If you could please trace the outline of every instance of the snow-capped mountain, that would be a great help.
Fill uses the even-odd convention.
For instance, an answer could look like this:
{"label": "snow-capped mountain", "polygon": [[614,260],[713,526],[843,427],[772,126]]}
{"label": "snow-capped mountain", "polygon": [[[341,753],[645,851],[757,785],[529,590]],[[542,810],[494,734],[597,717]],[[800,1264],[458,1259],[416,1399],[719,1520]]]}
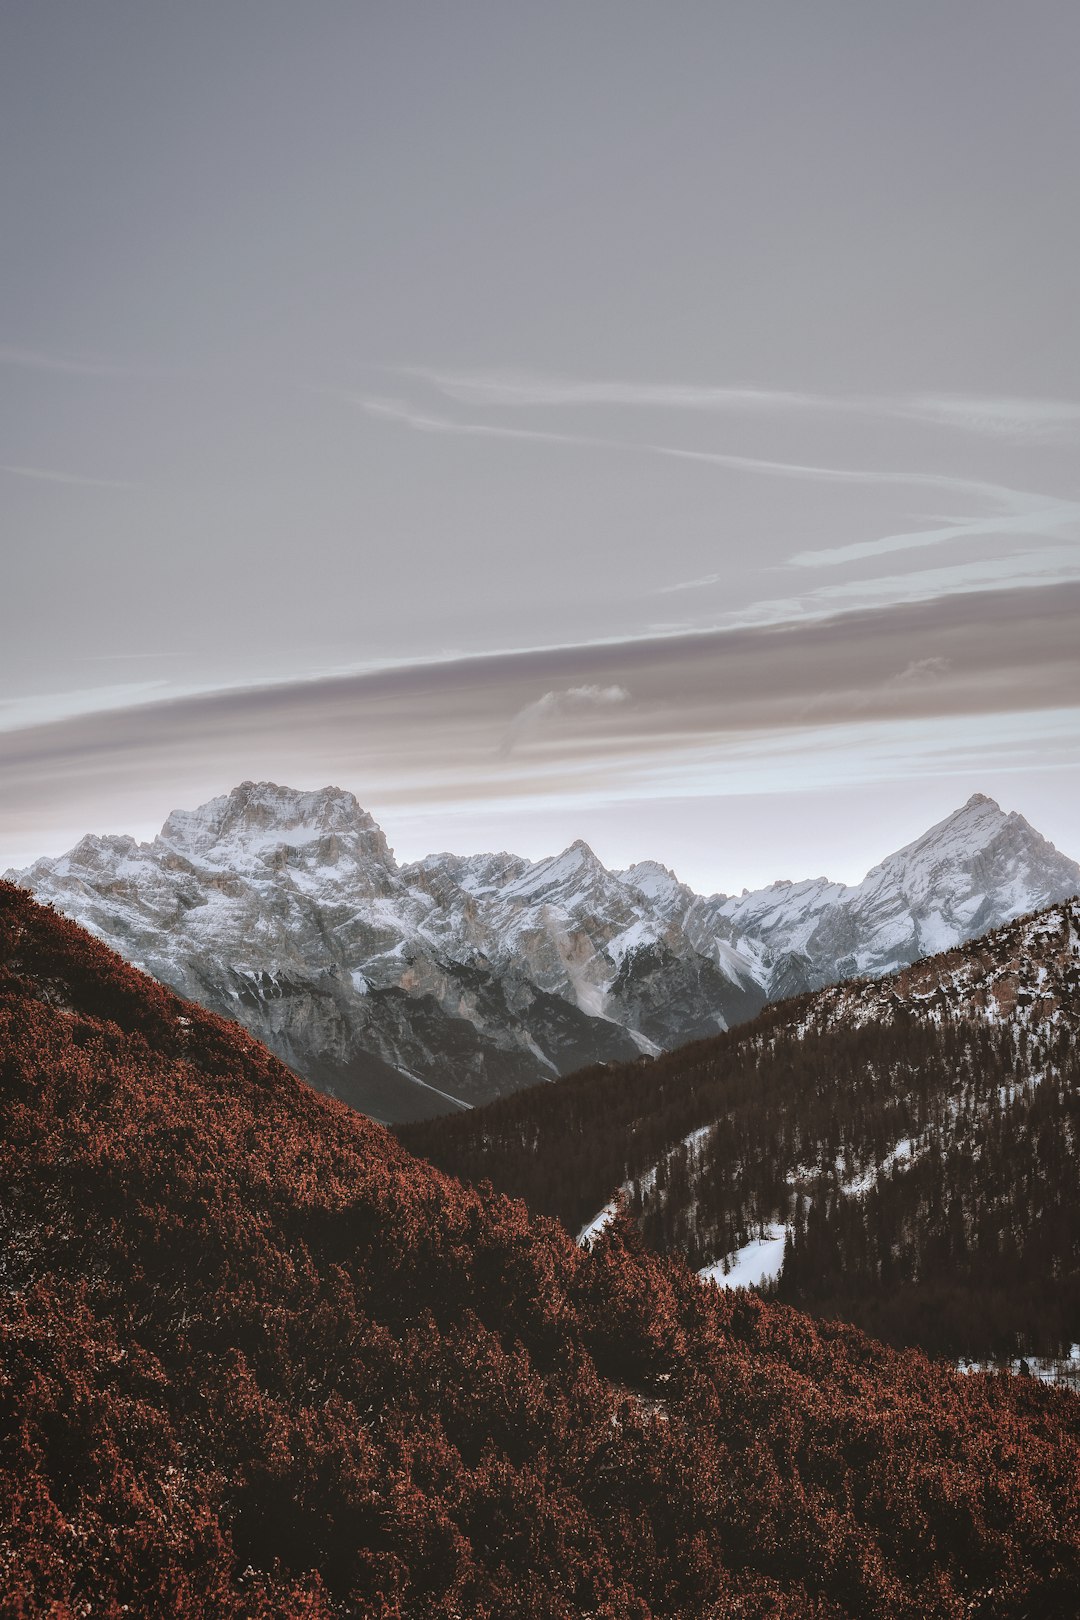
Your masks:
{"label": "snow-capped mountain", "polygon": [[581,842],[553,859],[532,863],[511,855],[435,856],[410,867],[398,867],[380,829],[350,794],[334,788],[304,793],[266,783],[248,783],[192,812],[174,812],[149,845],[124,837],[86,837],[66,855],[12,876],[180,993],[243,1023],[313,1082],[384,1118],[416,1117],[483,1099],[596,1062],[622,1060],[725,1027],[756,1012],[765,998],[752,968],[721,942],[710,955],[697,951],[629,884],[607,870]]}
{"label": "snow-capped mountain", "polygon": [[332,787],[312,793],[248,782],[192,812],[174,811],[152,843],[89,835],[67,854],[10,875],[180,993],[243,1023],[314,1083],[385,1119],[407,1119],[473,1103],[597,1062],[623,1061],[704,1036],[753,1016],[768,999],[856,974],[883,974],[1080,889],[1080,867],[1060,854],[1023,820],[980,795],[850,888],[821,879],[737,896],[698,896],[658,862],[612,873],[580,840],[559,855],[535,863],[511,854],[437,855],[399,867],[381,830],[350,793]]}
{"label": "snow-capped mountain", "polygon": [[682,923],[691,938],[722,938],[753,961],[771,1000],[856,976],[881,976],[979,935],[1018,916],[1079,892],[1080,865],[1058,852],[1016,812],[1006,814],[993,799],[976,793],[958,810],[876,866],[854,887],[820,878],[796,883],[783,881],[739,897],[688,897]]}

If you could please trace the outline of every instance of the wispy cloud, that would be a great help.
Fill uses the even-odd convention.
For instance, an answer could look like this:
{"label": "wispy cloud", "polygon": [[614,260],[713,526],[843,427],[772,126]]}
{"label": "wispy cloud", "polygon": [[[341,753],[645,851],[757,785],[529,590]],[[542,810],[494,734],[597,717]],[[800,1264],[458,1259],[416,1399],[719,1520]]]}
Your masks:
{"label": "wispy cloud", "polygon": [[601,448],[637,452],[764,475],[830,483],[868,486],[906,485],[982,497],[1012,505],[1018,510],[1041,503],[1048,511],[1075,507],[1075,503],[1062,502],[989,482],[943,474],[847,468],[763,458],[725,452],[694,449],[664,443],[506,427],[498,424],[470,423],[418,410],[402,399],[341,392],[336,396],[364,410],[367,414],[423,431],[500,438],[527,439],[588,448]]}
{"label": "wispy cloud", "polygon": [[[722,616],[717,627],[734,629],[823,620],[838,615],[971,596],[990,591],[1010,590],[1019,593],[1036,588],[1074,588],[1080,580],[1080,557],[1074,544],[1059,544],[956,564],[822,585],[797,595],[763,600]],[[685,590],[722,583],[724,574],[716,573],[666,589]]]}
{"label": "wispy cloud", "polygon": [[907,414],[917,419],[996,437],[1023,439],[1055,436],[1074,431],[1080,426],[1080,404],[1072,401],[1032,399],[1014,397],[942,396],[926,395],[895,402],[894,414]]}
{"label": "wispy cloud", "polygon": [[3,472],[12,476],[56,485],[129,490],[139,487],[128,481],[88,476],[50,469],[8,464],[2,466]]}
{"label": "wispy cloud", "polygon": [[[944,474],[874,468],[847,468],[688,448],[666,443],[594,436],[462,421],[417,409],[403,399],[341,393],[340,397],[375,418],[431,433],[517,440],[670,459],[749,475],[869,488],[906,487],[953,495],[991,507],[989,512],[932,518],[928,527],[889,534],[836,547],[797,551],[784,564],[793,569],[821,569],[847,565],[896,553],[996,537],[1014,536],[1043,540],[1072,534],[1080,524],[1080,502],[1013,488],[987,481]],[[1009,559],[992,561],[989,571],[976,566],[970,578],[989,584],[1016,572],[1017,582],[1031,582],[1030,572]],[[658,587],[658,596],[704,589],[723,582],[723,570]],[[1076,575],[1071,559],[1062,570],[1059,555],[1053,554],[1052,570],[1064,578]],[[811,595],[831,596],[828,589]],[[878,600],[872,590],[865,600]]]}
{"label": "wispy cloud", "polygon": [[643,384],[615,381],[593,381],[519,373],[450,373],[416,367],[400,367],[395,373],[422,381],[457,402],[476,407],[520,407],[601,405],[705,411],[727,411],[819,408],[829,404],[827,397],[804,393],[750,388],[685,384]]}
{"label": "wispy cloud", "polygon": [[914,685],[921,685],[946,678],[952,670],[952,661],[948,658],[940,656],[932,656],[910,661],[903,670],[890,678],[889,684],[895,687],[904,687]]}
{"label": "wispy cloud", "polygon": [[653,454],[740,471],[778,477],[857,486],[904,485],[981,496],[993,500],[1015,495],[1023,501],[1042,499],[984,481],[961,478],[951,475],[875,469],[853,469],[807,463],[791,462],[719,452],[686,449],[664,444],[646,443],[639,446],[625,444],[624,448],[640,448]]}
{"label": "wispy cloud", "polygon": [[851,413],[891,417],[1000,438],[1047,438],[1074,434],[1080,427],[1080,402],[1062,400],[921,394],[889,396],[839,394],[743,386],[631,382],[606,379],[582,379],[522,372],[458,372],[415,366],[390,367],[396,375],[415,379],[458,403],[481,408],[575,407],[602,406],[728,414],[783,412]]}
{"label": "wispy cloud", "polygon": [[[1005,487],[972,483],[967,486],[970,492],[988,496],[1006,509],[995,514],[950,521],[933,528],[891,535],[839,547],[804,551],[791,556],[788,565],[804,568],[830,567],[897,552],[998,535],[1024,535],[1030,537],[1047,538],[1067,532],[1080,522],[1080,503],[1010,489]],[[927,481],[910,475],[904,482]],[[949,480],[948,487],[956,487],[960,481]]]}
{"label": "wispy cloud", "polygon": [[375,418],[399,424],[419,432],[521,441],[532,441],[588,447],[621,448],[616,442],[540,430],[520,429],[493,425],[461,422],[445,417],[418,411],[402,400],[342,392],[337,396]]}
{"label": "wispy cloud", "polygon": [[3,748],[3,734],[19,732],[35,726],[64,722],[86,716],[96,716],[104,712],[120,712],[172,696],[168,684],[160,681],[129,681],[82,688],[65,692],[33,694],[17,698],[0,700],[0,748]]}
{"label": "wispy cloud", "polygon": [[[1080,503],[978,480],[931,473],[844,468],[792,462],[713,451],[694,450],[668,444],[630,441],[457,421],[451,418],[418,411],[406,401],[372,396],[341,395],[372,416],[426,432],[533,441],[576,447],[643,454],[756,475],[862,487],[906,486],[959,495],[989,503],[995,510],[988,514],[951,519],[928,528],[891,534],[842,546],[797,552],[786,561],[793,568],[817,569],[848,564],[893,553],[994,536],[1019,535],[1044,539],[1067,532],[1080,522]],[[724,574],[718,572],[659,587],[658,595],[705,588],[720,583]]]}
{"label": "wispy cloud", "polygon": [[[508,427],[496,424],[462,422],[449,417],[418,411],[405,400],[341,392],[337,396],[374,417],[426,432],[533,441],[582,448],[596,448],[668,458],[766,476],[869,487],[892,485],[919,487],[1002,502],[1018,513],[1041,512],[1048,519],[1053,516],[1055,527],[1072,519],[1077,504],[1027,493],[985,481],[918,472],[844,468],[688,448],[656,442]],[[815,565],[834,556],[834,552],[802,553],[791,559],[797,566],[812,558]],[[865,543],[880,549],[904,549],[885,540]],[[964,518],[963,525],[981,520]]]}
{"label": "wispy cloud", "polygon": [[520,708],[511,721],[499,744],[498,752],[505,757],[533,731],[545,722],[557,717],[624,704],[631,700],[629,691],[621,685],[587,684],[558,690],[549,690],[539,698]]}

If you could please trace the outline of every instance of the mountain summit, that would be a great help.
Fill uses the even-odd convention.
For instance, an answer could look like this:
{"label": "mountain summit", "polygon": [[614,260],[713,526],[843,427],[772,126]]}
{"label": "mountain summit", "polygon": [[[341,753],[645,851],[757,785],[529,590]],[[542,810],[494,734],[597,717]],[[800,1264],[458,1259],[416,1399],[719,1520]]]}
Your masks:
{"label": "mountain summit", "polygon": [[192,812],[177,810],[170,815],[153,847],[172,848],[179,854],[228,870],[268,863],[275,851],[301,853],[306,864],[347,853],[352,859],[394,870],[393,855],[380,828],[349,791],[331,787],[318,791],[300,792],[268,783],[244,782],[228,794],[214,799]]}
{"label": "mountain summit", "polygon": [[436,855],[399,867],[381,829],[350,792],[330,787],[315,792],[246,781],[194,811],[175,811],[147,845],[126,837],[86,837],[70,853],[7,875],[76,920],[174,990],[244,1024],[310,1081],[382,1119],[403,1120],[466,1106],[593,1063],[625,1061],[716,1033],[755,1014],[765,1002],[857,974],[882,975],[1080,889],[1080,870],[1024,821],[981,794],[876,867],[855,887],[820,879],[780,884],[737,897],[699,896],[656,861],[610,872],[580,839],[559,855],[533,862],[511,854]]}

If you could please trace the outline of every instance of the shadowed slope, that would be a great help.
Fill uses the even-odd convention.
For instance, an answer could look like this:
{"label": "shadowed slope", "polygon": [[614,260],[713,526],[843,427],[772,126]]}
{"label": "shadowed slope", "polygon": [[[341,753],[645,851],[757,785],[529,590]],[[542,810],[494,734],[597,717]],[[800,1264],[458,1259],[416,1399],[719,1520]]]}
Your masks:
{"label": "shadowed slope", "polygon": [[686,1257],[694,1268],[716,1268],[766,1233],[783,1249],[781,1298],[859,1324],[879,1337],[952,1356],[1065,1355],[1080,1336],[1080,1204],[1074,1147],[1080,1110],[1080,900],[1013,921],[976,941],[922,961],[887,979],[852,981],[769,1008],[750,1024],[650,1061],[603,1067],[507,1098],[459,1118],[402,1126],[399,1138],[446,1171],[474,1181],[485,1177],[576,1232],[596,1216],[620,1184],[650,1246]]}
{"label": "shadowed slope", "polygon": [[0,885],[0,1180],[5,1236],[0,1293],[0,1613],[5,1620],[130,1613],[145,1617],[344,1616],[714,1617],[1073,1616],[1080,1584],[1080,1403],[1016,1380],[951,1377],[917,1355],[895,1356],[851,1329],[819,1327],[793,1311],[700,1287],[682,1267],[645,1254],[624,1225],[586,1256],[556,1227],[492,1192],[471,1192],[408,1156],[381,1128],[307,1089],[246,1034],[174,997],[18,890]]}

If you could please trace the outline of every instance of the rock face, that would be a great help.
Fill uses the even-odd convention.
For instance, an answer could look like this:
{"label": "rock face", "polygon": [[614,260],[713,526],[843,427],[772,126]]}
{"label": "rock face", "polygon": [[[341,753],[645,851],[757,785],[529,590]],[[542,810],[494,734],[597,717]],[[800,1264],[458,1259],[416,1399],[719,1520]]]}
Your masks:
{"label": "rock face", "polygon": [[192,1000],[240,1021],[311,1082],[384,1120],[402,1120],[466,1106],[596,1062],[624,1061],[716,1032],[754,1015],[767,1000],[857,974],[881,975],[1080,889],[1080,870],[1023,821],[980,796],[876,868],[856,887],[818,881],[774,886],[742,897],[698,896],[657,862],[609,872],[583,842],[538,863],[508,854],[434,855],[410,866],[398,866],[381,830],[350,793],[332,787],[312,793],[250,781],[192,812],[175,811],[149,845],[124,837],[86,837],[66,855],[8,875],[83,924],[133,962]]}

